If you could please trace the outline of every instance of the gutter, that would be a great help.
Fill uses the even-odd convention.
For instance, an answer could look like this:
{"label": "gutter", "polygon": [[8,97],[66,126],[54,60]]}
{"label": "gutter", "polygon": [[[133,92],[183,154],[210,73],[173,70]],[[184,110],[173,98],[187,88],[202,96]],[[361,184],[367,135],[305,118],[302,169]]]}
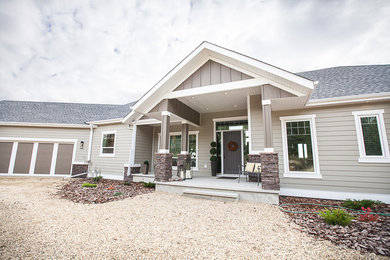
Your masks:
{"label": "gutter", "polygon": [[314,107],[327,106],[341,104],[359,103],[364,102],[377,101],[381,101],[390,100],[390,92],[381,92],[383,93],[378,93],[362,95],[357,95],[341,97],[330,98],[314,100],[311,100],[307,102],[306,107]]}

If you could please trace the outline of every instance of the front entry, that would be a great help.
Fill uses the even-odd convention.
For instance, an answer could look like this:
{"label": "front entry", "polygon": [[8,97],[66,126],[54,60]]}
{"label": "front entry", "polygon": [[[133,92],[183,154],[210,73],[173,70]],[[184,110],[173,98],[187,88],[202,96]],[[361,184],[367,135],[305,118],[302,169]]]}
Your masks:
{"label": "front entry", "polygon": [[224,174],[238,174],[238,166],[242,164],[242,143],[241,141],[242,131],[225,131],[227,132],[223,132],[223,170]]}

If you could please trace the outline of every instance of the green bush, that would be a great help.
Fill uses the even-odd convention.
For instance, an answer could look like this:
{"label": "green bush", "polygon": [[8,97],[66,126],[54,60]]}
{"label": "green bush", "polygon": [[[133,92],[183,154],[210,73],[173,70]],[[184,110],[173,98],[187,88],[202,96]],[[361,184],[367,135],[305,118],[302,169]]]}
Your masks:
{"label": "green bush", "polygon": [[114,196],[119,196],[123,194],[122,192],[118,192],[114,193]]}
{"label": "green bush", "polygon": [[323,218],[325,222],[331,225],[335,225],[348,226],[350,223],[354,218],[349,213],[344,210],[340,209],[334,209],[330,210],[328,209],[323,210],[325,211],[320,211],[319,213]]}
{"label": "green bush", "polygon": [[217,161],[217,156],[211,156],[210,159],[211,162],[213,162]]}
{"label": "green bush", "polygon": [[97,176],[92,178],[94,180],[92,181],[98,182],[102,179],[104,178],[101,176]]}
{"label": "green bush", "polygon": [[149,161],[147,160],[146,160],[142,163],[145,165],[149,165]]}
{"label": "green bush", "polygon": [[124,182],[123,184],[127,186],[130,186],[132,184],[129,182]]}
{"label": "green bush", "polygon": [[211,147],[216,147],[217,145],[217,143],[213,141],[213,142],[210,143]]}
{"label": "green bush", "polygon": [[84,184],[83,182],[82,187],[97,187],[97,184],[85,183]]}
{"label": "green bush", "polygon": [[144,187],[151,188],[155,188],[155,183],[149,182],[147,183],[143,183]]}
{"label": "green bush", "polygon": [[211,148],[210,150],[210,154],[213,155],[215,155],[217,153],[217,149],[215,148]]}
{"label": "green bush", "polygon": [[379,205],[382,204],[383,204],[383,202],[376,200],[378,201],[370,200],[354,200],[348,199],[341,205],[344,207],[357,210],[361,210],[362,207],[366,208],[371,207],[369,208],[374,208]]}

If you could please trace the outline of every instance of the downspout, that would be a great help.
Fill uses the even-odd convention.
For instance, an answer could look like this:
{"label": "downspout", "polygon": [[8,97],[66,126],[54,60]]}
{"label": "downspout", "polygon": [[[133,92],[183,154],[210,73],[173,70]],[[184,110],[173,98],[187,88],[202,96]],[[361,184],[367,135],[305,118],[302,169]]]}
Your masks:
{"label": "downspout", "polygon": [[132,133],[131,148],[129,156],[129,162],[127,172],[127,176],[130,176],[131,172],[130,171],[130,167],[134,165],[135,157],[135,153],[136,139],[137,125],[133,123]]}
{"label": "downspout", "polygon": [[91,164],[91,154],[92,150],[93,134],[94,131],[93,130],[95,126],[92,124],[90,124],[90,135],[89,140],[88,153],[87,157],[88,167],[88,172],[90,172],[91,168],[90,170]]}

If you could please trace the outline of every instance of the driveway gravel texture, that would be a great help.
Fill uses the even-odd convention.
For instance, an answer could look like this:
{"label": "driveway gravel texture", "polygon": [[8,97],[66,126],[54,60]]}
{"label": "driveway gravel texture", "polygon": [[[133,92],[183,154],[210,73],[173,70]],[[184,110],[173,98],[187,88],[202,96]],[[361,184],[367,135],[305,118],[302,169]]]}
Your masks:
{"label": "driveway gravel texture", "polygon": [[15,177],[0,177],[0,259],[167,259],[389,259],[373,254],[361,254],[355,250],[337,247],[330,242],[313,238],[298,230],[298,226],[292,222],[275,206],[258,203],[242,202],[223,202],[195,199],[167,193],[155,192],[121,200],[102,204],[82,204],[59,198],[55,192],[68,181],[59,178]]}

